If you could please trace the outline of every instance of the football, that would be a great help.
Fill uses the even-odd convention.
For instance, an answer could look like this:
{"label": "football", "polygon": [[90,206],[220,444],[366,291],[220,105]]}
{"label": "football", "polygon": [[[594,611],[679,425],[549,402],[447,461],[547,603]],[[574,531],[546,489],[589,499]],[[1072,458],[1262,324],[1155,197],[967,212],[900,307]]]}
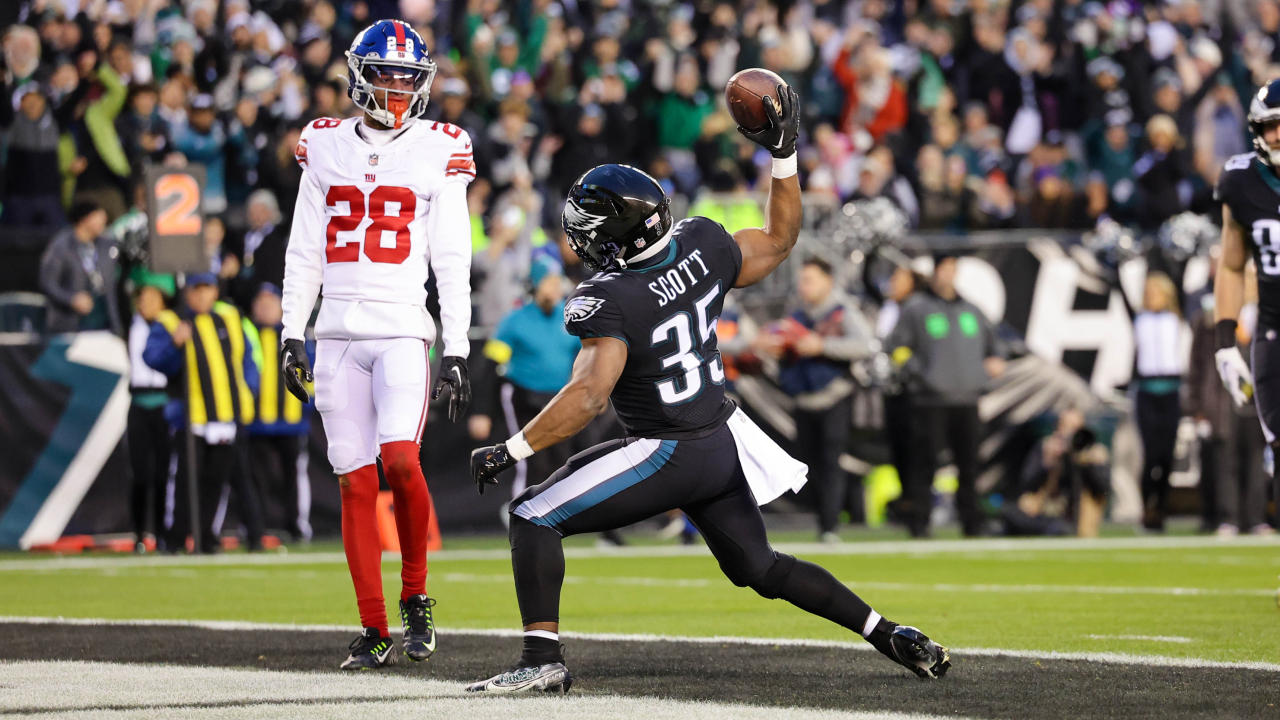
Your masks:
{"label": "football", "polygon": [[750,131],[762,129],[769,121],[763,105],[766,100],[773,103],[775,110],[779,109],[777,97],[777,86],[787,84],[778,74],[758,67],[739,71],[729,79],[725,92],[726,99],[731,114],[738,125]]}

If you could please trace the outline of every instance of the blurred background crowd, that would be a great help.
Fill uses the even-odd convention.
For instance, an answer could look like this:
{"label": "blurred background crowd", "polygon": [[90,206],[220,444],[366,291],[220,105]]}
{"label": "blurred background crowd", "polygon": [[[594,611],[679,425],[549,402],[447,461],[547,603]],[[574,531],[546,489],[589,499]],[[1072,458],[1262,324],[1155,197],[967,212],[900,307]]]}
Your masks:
{"label": "blurred background crowd", "polygon": [[[955,235],[1014,229],[1087,231],[1103,226],[1151,234],[1185,211],[1219,217],[1212,189],[1226,158],[1251,149],[1244,117],[1252,92],[1280,72],[1280,4],[1273,0],[1012,0],[454,0],[12,0],[3,6],[3,100],[0,104],[0,225],[15,238],[39,233],[47,332],[105,329],[126,337],[143,288],[155,287],[170,305],[179,295],[173,279],[145,273],[145,168],[202,164],[207,174],[204,232],[220,297],[249,317],[278,318],[278,290],[301,171],[293,157],[300,130],[316,118],[358,115],[347,96],[345,48],[374,19],[401,17],[423,35],[438,66],[427,117],[463,127],[473,140],[478,177],[468,188],[474,258],[473,373],[493,385],[466,429],[477,443],[536,411],[566,379],[576,346],[532,327],[556,314],[566,289],[587,275],[558,228],[563,198],[575,178],[598,163],[624,162],[647,170],[674,196],[678,215],[707,215],[733,230],[760,224],[771,157],[739,136],[722,99],[728,77],[744,67],[768,67],[798,89],[803,102],[799,174],[808,205],[889,202],[915,232]],[[899,474],[910,486],[889,512],[917,535],[929,532],[936,465],[949,462],[959,478],[954,512],[966,534],[989,533],[983,517],[1002,516],[1007,532],[1093,532],[1107,502],[1107,451],[1085,430],[1084,408],[1057,407],[1025,467],[1009,474],[1003,510],[976,498],[979,398],[1020,351],[955,291],[956,251],[935,254],[922,273],[903,267],[878,286],[849,280],[848,256],[804,259],[787,268],[789,302],[764,313],[726,312],[719,335],[726,356],[742,356],[741,373],[764,374],[780,389],[797,452],[810,465],[821,534],[832,540],[840,518],[864,519],[863,494],[845,489],[866,471],[846,459],[867,395],[856,364],[887,353],[909,380],[874,401]],[[1161,334],[1167,322],[1139,340],[1133,407],[1145,414],[1142,518],[1150,529],[1162,529],[1179,416],[1210,424],[1200,435],[1213,442],[1256,430],[1255,420],[1236,422],[1213,389],[1212,363]],[[1205,530],[1266,532],[1260,439],[1244,450],[1221,450],[1204,467],[1227,467],[1233,491],[1201,490]],[[1134,313],[1175,316],[1200,333],[1206,305],[1155,274]],[[911,441],[934,437],[941,450],[912,466]],[[1038,520],[1062,493],[1070,526]],[[928,363],[961,356],[955,377]],[[949,312],[951,336],[929,318]]]}
{"label": "blurred background crowd", "polygon": [[207,209],[238,231],[247,226],[246,202],[253,189],[270,189],[287,218],[299,175],[290,156],[300,128],[313,118],[350,115],[343,50],[371,19],[401,15],[424,35],[439,66],[429,115],[465,128],[477,145],[476,212],[488,235],[501,238],[514,222],[500,211],[520,207],[536,231],[555,220],[565,189],[584,170],[606,160],[634,163],[692,202],[702,193],[756,188],[764,154],[739,138],[719,96],[728,78],[741,67],[765,66],[798,88],[804,101],[803,189],[842,199],[887,196],[904,209],[915,227],[960,232],[983,228],[1086,228],[1103,215],[1150,230],[1183,209],[1209,207],[1215,177],[1226,158],[1249,148],[1243,121],[1250,90],[1280,69],[1280,7],[1270,0],[1142,3],[1071,0],[985,1],[625,2],[366,0],[27,0],[6,4],[4,95],[0,123],[7,131],[5,223],[60,224],[59,206],[78,198],[93,199],[113,221],[131,206],[140,171],[148,163],[201,162],[210,172]]}

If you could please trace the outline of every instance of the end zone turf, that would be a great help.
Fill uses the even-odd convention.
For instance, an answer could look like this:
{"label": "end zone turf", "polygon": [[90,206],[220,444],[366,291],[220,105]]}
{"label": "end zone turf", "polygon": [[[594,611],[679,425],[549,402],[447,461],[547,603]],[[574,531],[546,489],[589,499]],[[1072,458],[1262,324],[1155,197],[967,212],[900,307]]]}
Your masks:
{"label": "end zone turf", "polygon": [[[406,663],[354,678],[336,670],[352,631],[279,629],[217,630],[193,626],[0,623],[6,643],[0,646],[1,715],[79,711],[191,717],[329,717],[351,712],[353,702],[365,711],[402,716],[412,711],[443,717],[543,718],[547,717],[744,718],[886,717],[903,720],[902,713],[975,718],[1034,717],[1052,720],[1071,718],[1274,718],[1280,690],[1280,668],[1250,669],[1184,662],[1172,667],[1137,657],[1101,664],[1088,659],[1053,659],[955,651],[953,669],[943,681],[922,681],[872,652],[806,644],[568,639],[566,659],[577,680],[569,698],[457,699],[463,683],[485,676],[509,663],[518,652],[519,638],[442,632],[439,653],[424,665]],[[4,663],[36,657],[77,663]],[[831,715],[797,712],[794,708],[834,711]]]}

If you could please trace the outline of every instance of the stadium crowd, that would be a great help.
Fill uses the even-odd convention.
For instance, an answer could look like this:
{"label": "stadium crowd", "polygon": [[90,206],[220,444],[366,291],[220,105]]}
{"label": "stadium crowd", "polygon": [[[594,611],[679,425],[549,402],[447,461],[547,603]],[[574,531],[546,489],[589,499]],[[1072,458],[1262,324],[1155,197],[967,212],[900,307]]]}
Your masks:
{"label": "stadium crowd", "polygon": [[605,160],[634,163],[684,197],[756,186],[765,155],[738,136],[720,98],[727,79],[741,67],[766,66],[797,87],[804,101],[803,186],[809,192],[848,198],[889,196],[922,228],[955,231],[1006,227],[1084,228],[1103,215],[1151,229],[1181,209],[1206,206],[1223,160],[1247,149],[1243,110],[1252,89],[1280,68],[1280,10],[1275,2],[1102,2],[1080,0],[884,2],[601,2],[372,0],[189,0],[25,0],[10,6],[4,38],[5,73],[0,125],[7,133],[6,224],[61,224],[63,207],[76,198],[93,200],[114,220],[128,209],[146,163],[202,162],[210,173],[205,207],[239,232],[247,225],[245,204],[253,189],[270,189],[287,219],[299,180],[291,156],[299,129],[314,118],[351,115],[343,50],[371,18],[402,15],[426,37],[439,67],[429,116],[466,128],[476,144],[477,247],[531,224],[539,242],[542,228],[557,225],[559,200],[580,172]]}
{"label": "stadium crowd", "polygon": [[[1227,158],[1250,149],[1244,118],[1253,89],[1280,73],[1280,4],[1273,0],[1128,2],[1085,0],[825,0],[674,3],[660,0],[112,0],[20,0],[0,10],[4,27],[2,224],[56,229],[40,277],[57,330],[106,329],[128,334],[127,300],[148,285],[174,296],[173,282],[141,272],[135,251],[145,230],[143,171],[150,165],[202,164],[207,172],[205,234],[220,295],[248,317],[281,282],[290,221],[301,175],[293,153],[303,126],[319,118],[358,114],[347,95],[345,47],[373,19],[403,17],[426,38],[438,67],[427,117],[465,128],[474,142],[478,178],[468,189],[474,253],[474,322],[486,335],[497,329],[532,294],[553,310],[560,298],[539,289],[548,275],[579,282],[586,272],[565,241],[558,218],[566,190],[583,171],[603,162],[625,162],[647,170],[696,214],[710,215],[732,230],[761,223],[762,213],[751,191],[768,181],[770,156],[738,135],[721,96],[728,78],[739,69],[765,66],[796,87],[804,101],[800,156],[802,188],[812,196],[849,200],[888,197],[919,230],[953,233],[1014,228],[1089,229],[1105,218],[1148,231],[1184,210],[1211,211],[1215,179]],[[863,330],[827,320],[848,298],[803,297],[798,323],[846,339]],[[827,421],[846,426],[847,393],[799,418],[818,435]],[[847,365],[856,343],[808,344],[799,355]],[[847,374],[810,366],[796,395],[824,389]],[[816,447],[810,465],[839,475],[830,447]],[[973,372],[995,377],[994,350],[983,348]],[[484,353],[496,363],[511,361],[501,342]],[[483,420],[470,424],[477,440],[493,429]],[[555,390],[527,387],[526,402]],[[812,264],[803,272],[831,276],[831,268]]]}

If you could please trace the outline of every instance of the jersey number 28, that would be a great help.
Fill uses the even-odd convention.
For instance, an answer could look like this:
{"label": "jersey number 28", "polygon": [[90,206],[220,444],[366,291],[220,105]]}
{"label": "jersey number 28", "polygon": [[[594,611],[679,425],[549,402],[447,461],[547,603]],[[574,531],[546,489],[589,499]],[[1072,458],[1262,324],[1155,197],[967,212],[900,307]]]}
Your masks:
{"label": "jersey number 28", "polygon": [[[694,350],[694,331],[699,335],[699,346],[705,345],[714,335],[718,318],[708,318],[708,309],[721,292],[721,284],[717,283],[711,290],[695,301],[696,324],[687,312],[677,312],[653,328],[651,335],[652,348],[675,340],[676,350],[659,360],[663,371],[678,367],[685,371],[682,377],[666,379],[656,383],[661,401],[667,405],[675,405],[690,401],[698,396],[703,388],[702,368],[704,361],[700,354]],[[725,378],[722,363],[717,355],[706,365],[709,378],[713,384],[721,384]]]}
{"label": "jersey number 28", "polygon": [[[372,262],[395,264],[403,263],[410,253],[410,233],[408,226],[415,216],[417,196],[407,188],[381,185],[370,192],[367,199],[363,191],[355,186],[331,186],[326,196],[326,205],[335,208],[340,201],[349,204],[348,214],[330,216],[326,231],[326,258],[329,263],[358,261],[361,243],[352,241],[340,246],[337,242],[337,233],[355,231],[366,216],[372,221],[366,230],[363,245],[364,254]],[[395,232],[395,247],[383,247],[382,242],[383,231]],[[386,214],[388,203],[398,204],[398,210],[393,214]]]}

